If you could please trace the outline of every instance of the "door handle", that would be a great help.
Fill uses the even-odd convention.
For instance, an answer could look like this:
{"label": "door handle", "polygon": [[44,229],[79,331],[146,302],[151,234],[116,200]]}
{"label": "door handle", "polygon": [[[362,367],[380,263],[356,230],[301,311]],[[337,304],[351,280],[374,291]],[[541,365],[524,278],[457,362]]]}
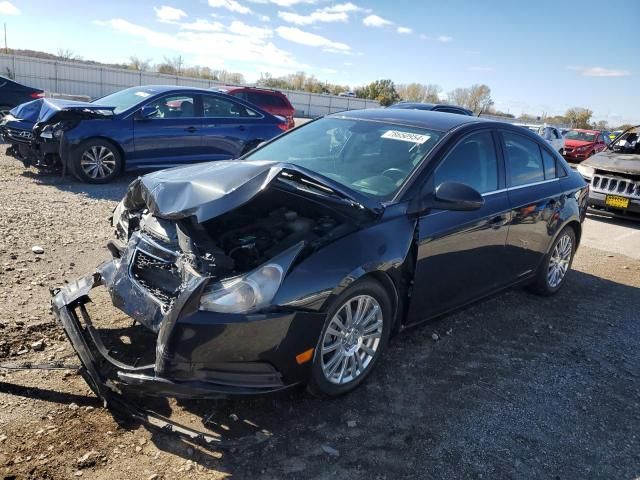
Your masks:
{"label": "door handle", "polygon": [[198,131],[198,129],[196,127],[192,126],[185,128],[185,132],[186,131],[190,133],[194,133]]}

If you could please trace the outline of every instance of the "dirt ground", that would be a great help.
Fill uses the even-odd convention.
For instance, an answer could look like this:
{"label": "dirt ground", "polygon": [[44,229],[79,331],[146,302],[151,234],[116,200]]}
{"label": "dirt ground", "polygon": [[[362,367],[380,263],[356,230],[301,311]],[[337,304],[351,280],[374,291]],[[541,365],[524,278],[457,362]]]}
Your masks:
{"label": "dirt ground", "polygon": [[[260,444],[228,450],[204,449],[114,416],[102,407],[79,376],[59,371],[19,372],[0,371],[0,472],[5,479],[147,479],[224,478],[251,479],[346,478],[389,479],[409,478],[452,479],[540,478],[561,479],[592,478],[632,480],[640,476],[640,260],[582,245],[565,288],[554,298],[541,298],[516,289],[395,337],[369,382],[349,396],[331,400],[314,399],[299,389],[274,396],[195,402],[154,402],[152,407],[199,428],[209,428],[225,439],[267,439]],[[0,361],[77,361],[49,311],[49,288],[84,275],[108,255],[103,244],[112,236],[107,220],[132,175],[110,186],[89,186],[58,177],[38,175],[0,154],[0,297],[4,313],[0,319]],[[106,304],[97,301],[93,313],[115,324],[120,320]],[[586,227],[592,234],[605,223],[591,219]],[[42,246],[43,254],[32,253],[33,246]]]}

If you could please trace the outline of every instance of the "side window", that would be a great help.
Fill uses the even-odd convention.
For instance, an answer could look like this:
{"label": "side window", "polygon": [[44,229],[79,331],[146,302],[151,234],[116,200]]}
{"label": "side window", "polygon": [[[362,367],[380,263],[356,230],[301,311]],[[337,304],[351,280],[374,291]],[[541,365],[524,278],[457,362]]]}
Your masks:
{"label": "side window", "polygon": [[203,98],[203,112],[205,118],[246,118],[259,116],[257,112],[238,103],[230,100],[218,97],[204,95]]}
{"label": "side window", "polygon": [[242,100],[248,101],[247,100],[247,96],[246,92],[242,91],[240,91],[238,92],[232,93],[231,95]]}
{"label": "side window", "polygon": [[258,106],[269,106],[269,103],[265,99],[269,97],[256,93],[252,92],[247,93],[247,98],[249,102],[254,104]]}
{"label": "side window", "polygon": [[195,100],[193,96],[189,95],[169,95],[161,98],[147,105],[156,107],[156,113],[149,118],[159,119],[178,118],[191,118],[196,117],[194,105],[195,105]]}
{"label": "side window", "polygon": [[509,186],[519,186],[541,181],[545,180],[543,162],[539,146],[536,142],[521,135],[508,132],[503,132],[503,136],[505,144],[505,155],[508,166],[510,179]]}
{"label": "side window", "polygon": [[561,137],[561,136],[557,129],[554,128],[553,131],[553,133],[556,139],[560,139]]}
{"label": "side window", "polygon": [[542,153],[544,168],[544,175],[547,180],[555,178],[558,176],[557,168],[556,163],[556,159],[544,149],[541,149]]}
{"label": "side window", "polygon": [[434,172],[434,185],[436,186],[443,182],[448,181],[462,183],[472,187],[481,193],[487,193],[498,189],[498,161],[492,135],[486,131],[469,135],[454,147],[447,155]]}

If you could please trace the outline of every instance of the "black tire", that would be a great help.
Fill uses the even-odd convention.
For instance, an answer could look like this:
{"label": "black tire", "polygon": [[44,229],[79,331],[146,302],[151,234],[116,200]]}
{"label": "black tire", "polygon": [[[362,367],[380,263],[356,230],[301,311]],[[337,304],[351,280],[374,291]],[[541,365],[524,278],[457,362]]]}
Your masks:
{"label": "black tire", "polygon": [[[392,303],[386,290],[376,281],[372,279],[364,279],[359,281],[337,297],[327,312],[327,316],[318,341],[314,354],[310,377],[307,386],[308,391],[317,396],[337,396],[345,394],[358,387],[371,373],[387,345],[390,335],[393,314]],[[362,344],[362,336],[353,346],[357,350],[352,355],[353,367],[355,371],[353,380],[340,384],[331,382],[326,376],[323,369],[324,357],[322,348],[325,336],[334,316],[349,302],[356,302],[356,297],[361,298],[371,297],[377,302],[382,319],[382,326],[378,343],[374,354],[362,369],[360,373],[357,373],[356,358],[361,353],[366,356],[366,352],[361,352],[358,346]]]}
{"label": "black tire", "polygon": [[[123,164],[122,156],[119,150],[112,142],[102,139],[89,139],[78,145],[73,151],[70,164],[70,171],[79,180],[86,183],[97,184],[103,184],[108,183],[115,179],[121,172]],[[90,167],[90,158],[100,158],[102,163],[94,171]]]}
{"label": "black tire", "polygon": [[[576,249],[576,235],[573,227],[567,226],[558,234],[548,253],[545,256],[539,267],[534,280],[528,288],[534,293],[545,296],[549,296],[553,295],[559,291],[565,283],[567,274],[571,268]],[[552,259],[555,255],[560,244],[567,236],[570,241],[570,255],[567,267],[564,273],[557,283],[550,281],[550,274]]]}

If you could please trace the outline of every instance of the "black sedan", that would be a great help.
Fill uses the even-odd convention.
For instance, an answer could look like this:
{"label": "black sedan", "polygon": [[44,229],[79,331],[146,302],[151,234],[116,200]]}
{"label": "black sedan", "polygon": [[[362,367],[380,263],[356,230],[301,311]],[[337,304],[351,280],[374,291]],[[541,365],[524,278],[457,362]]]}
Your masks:
{"label": "black sedan", "polygon": [[474,115],[472,111],[459,106],[446,104],[439,104],[419,102],[399,102],[386,108],[395,109],[422,110],[429,111],[434,111],[464,115],[470,116]]}
{"label": "black sedan", "polygon": [[[370,374],[393,334],[509,287],[523,285],[544,296],[556,293],[563,285],[580,240],[588,186],[541,137],[517,127],[466,116],[411,110],[377,109],[337,113],[297,128],[237,160],[188,166],[149,174],[134,182],[112,216],[116,237],[108,246],[114,257],[89,275],[54,292],[53,306],[85,368],[85,377],[96,393],[106,399],[116,391],[183,397],[212,397],[221,394],[246,394],[276,391],[302,382],[317,394],[338,395],[354,389]],[[105,285],[114,306],[132,318],[151,339],[134,347],[147,353],[148,359],[129,362],[111,356],[85,307],[92,289]]]}
{"label": "black sedan", "polygon": [[34,88],[20,84],[6,77],[0,76],[0,116],[6,115],[11,109],[20,104],[44,97],[44,91],[39,89]]}

